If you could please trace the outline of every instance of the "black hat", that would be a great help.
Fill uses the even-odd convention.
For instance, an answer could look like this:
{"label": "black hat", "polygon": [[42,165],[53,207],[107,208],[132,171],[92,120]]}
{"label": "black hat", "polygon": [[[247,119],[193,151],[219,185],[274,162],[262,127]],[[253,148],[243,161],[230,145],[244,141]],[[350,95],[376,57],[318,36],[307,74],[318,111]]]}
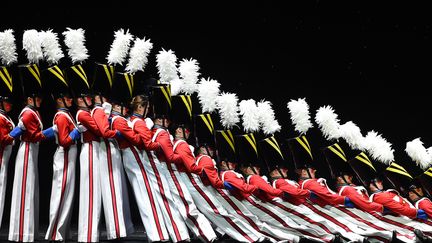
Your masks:
{"label": "black hat", "polygon": [[315,167],[312,151],[311,147],[306,137],[306,135],[302,135],[297,137],[291,138],[287,140],[288,145],[291,152],[295,168],[296,169],[303,169],[308,168]]}
{"label": "black hat", "polygon": [[101,95],[105,97],[110,97],[113,83],[115,69],[113,65],[97,63],[95,63],[93,80],[92,85],[93,93]]}
{"label": "black hat", "polygon": [[88,77],[84,67],[80,64],[78,64],[67,68],[63,70],[71,90],[72,94],[74,97],[78,97],[91,94],[91,83],[89,83]]}
{"label": "black hat", "polygon": [[172,106],[171,113],[171,120],[176,124],[191,124],[192,122],[193,107],[192,106],[191,96],[189,95],[177,95],[171,97],[171,102]]}
{"label": "black hat", "polygon": [[71,96],[71,93],[69,85],[67,80],[62,70],[56,65],[54,65],[42,71],[42,72],[41,76],[49,90],[49,92],[53,95],[54,99],[66,96]]}
{"label": "black hat", "polygon": [[112,92],[111,99],[112,103],[118,104],[125,107],[128,107],[130,101],[131,101],[133,93],[134,85],[134,75],[132,75],[128,73],[124,73],[116,72],[114,76],[114,78],[112,86],[112,90],[116,92]]}
{"label": "black hat", "polygon": [[236,150],[234,136],[232,131],[230,130],[216,130],[215,132],[216,146],[217,154],[220,161],[229,161],[234,162],[235,160]]}
{"label": "black hat", "polygon": [[347,158],[345,152],[338,143],[335,143],[331,145],[326,147],[322,150],[323,152],[328,166],[332,177],[334,179],[345,174],[352,175],[353,175],[353,171],[347,160]]}
{"label": "black hat", "polygon": [[[133,74],[134,76],[134,83],[135,83],[133,92],[133,96],[140,95],[150,96],[149,95],[149,86],[146,82],[147,78],[146,79],[147,74],[146,74],[142,71],[138,71]],[[158,83],[154,83],[151,85],[155,85]]]}
{"label": "black hat", "polygon": [[421,186],[425,190],[427,194],[432,195],[432,167],[431,167],[423,173],[416,177],[414,182],[415,184]]}
{"label": "black hat", "polygon": [[15,86],[14,85],[12,71],[11,73],[10,67],[2,66],[0,66],[0,101],[3,100],[8,100],[13,98],[14,90]]}
{"label": "black hat", "polygon": [[170,85],[165,84],[161,84],[159,85],[155,85],[150,87],[150,99],[152,107],[153,117],[156,118],[169,118],[172,106],[171,101],[171,96]]}
{"label": "black hat", "polygon": [[25,97],[41,96],[43,93],[42,86],[43,88],[43,83],[41,77],[39,68],[37,64],[23,64],[25,65],[20,65],[19,64],[18,69],[21,85],[23,89],[23,93]]}
{"label": "black hat", "polygon": [[194,132],[197,142],[198,146],[205,145],[211,146],[213,147],[215,146],[215,142],[214,131],[215,131],[213,121],[211,114],[205,113],[207,114],[199,114],[194,116]]}
{"label": "black hat", "polygon": [[405,193],[409,191],[410,186],[412,183],[413,178],[407,171],[407,170],[400,165],[394,162],[392,162],[389,167],[387,167],[383,174],[390,183],[392,187],[400,192]]}
{"label": "black hat", "polygon": [[269,137],[259,141],[259,153],[265,162],[270,171],[276,168],[283,167],[285,166],[285,159],[283,155],[281,147],[278,142],[274,136]]}
{"label": "black hat", "polygon": [[236,135],[235,137],[236,153],[236,157],[237,163],[242,164],[246,166],[255,165],[259,165],[258,149],[255,137],[253,133],[248,133],[246,134]]}
{"label": "black hat", "polygon": [[355,173],[357,177],[358,180],[362,183],[364,187],[369,188],[369,186],[370,182],[377,178],[377,172],[372,162],[367,155],[363,152],[359,154],[354,158],[348,161],[348,162]]}

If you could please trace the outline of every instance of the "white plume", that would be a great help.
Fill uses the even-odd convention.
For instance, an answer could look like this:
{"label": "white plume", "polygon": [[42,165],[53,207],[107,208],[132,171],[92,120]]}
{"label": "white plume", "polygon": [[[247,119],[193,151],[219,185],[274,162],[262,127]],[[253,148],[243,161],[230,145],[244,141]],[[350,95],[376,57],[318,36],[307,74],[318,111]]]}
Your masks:
{"label": "white plume", "polygon": [[0,59],[3,65],[8,66],[16,62],[18,57],[17,55],[15,39],[13,32],[15,32],[11,29],[8,29],[0,33]]}
{"label": "white plume", "polygon": [[152,49],[153,45],[150,41],[150,39],[146,40],[145,39],[145,38],[142,39],[136,38],[133,45],[130,50],[128,62],[125,69],[126,72],[133,74],[138,71],[144,71],[145,66],[148,62],[148,58],[147,57]]}
{"label": "white plume", "polygon": [[184,60],[180,61],[178,71],[179,69],[180,76],[184,81],[184,86],[183,84],[182,90],[185,94],[190,95],[197,91],[198,87],[197,88],[198,76],[200,75],[199,70],[199,68],[197,60],[193,59],[188,60],[186,59],[182,59]]}
{"label": "white plume", "polygon": [[338,139],[341,135],[339,130],[340,126],[338,116],[330,105],[326,105],[328,106],[323,106],[318,109],[315,116],[315,121],[323,134],[324,137],[328,140]]}
{"label": "white plume", "polygon": [[365,146],[364,141],[365,139],[362,134],[360,129],[356,124],[351,121],[349,121],[344,124],[340,126],[340,133],[341,137],[345,139],[349,146],[353,149],[363,150]]}
{"label": "white plume", "polygon": [[179,79],[177,72],[177,58],[173,51],[171,50],[166,51],[163,49],[158,53],[156,58],[159,77],[160,77],[160,82],[164,84],[169,84],[172,80],[177,79]]}
{"label": "white plume", "polygon": [[113,33],[115,37],[113,42],[111,45],[109,53],[107,57],[107,60],[108,64],[113,65],[117,64],[121,65],[125,60],[127,56],[130,46],[131,41],[133,37],[129,32],[129,30],[126,30],[126,32],[122,29],[119,30]]}
{"label": "white plume", "polygon": [[369,131],[365,138],[365,147],[368,152],[371,156],[372,158],[381,163],[388,165],[392,162],[394,161],[394,151],[391,147],[392,145],[384,138],[376,132],[374,131]]}
{"label": "white plume", "polygon": [[184,80],[182,79],[176,78],[178,79],[175,79],[171,80],[170,84],[171,88],[171,95],[177,95],[181,93],[182,92],[182,88],[184,85]]}
{"label": "white plume", "polygon": [[67,47],[68,55],[74,65],[77,63],[81,63],[87,59],[89,57],[87,48],[85,46],[85,35],[84,37],[85,32],[83,29],[79,28],[80,29],[75,29],[67,28],[67,30],[62,33],[64,37],[64,42]]}
{"label": "white plume", "polygon": [[292,124],[295,126],[295,130],[301,134],[305,134],[313,125],[310,120],[309,107],[308,103],[306,102],[305,98],[300,98],[297,100],[292,100],[287,103],[287,106],[289,110]]}
{"label": "white plume", "polygon": [[226,129],[230,129],[238,123],[240,119],[239,116],[238,97],[233,93],[227,93],[223,92],[216,98],[216,102],[217,108],[219,112],[220,117],[222,126]]}
{"label": "white plume", "polygon": [[431,157],[428,153],[428,150],[424,147],[423,142],[419,139],[421,138],[417,138],[413,140],[406,143],[406,146],[405,151],[410,157],[413,161],[415,161],[418,166],[424,170],[428,168],[431,161]]}
{"label": "white plume", "polygon": [[30,29],[32,30],[28,30],[24,31],[23,38],[23,48],[26,52],[27,60],[28,58],[29,63],[34,64],[38,64],[39,60],[43,60],[43,55],[41,43],[41,39],[39,33],[39,32],[34,29]]}
{"label": "white plume", "polygon": [[274,111],[272,108],[271,103],[272,102],[263,100],[258,103],[259,117],[260,123],[262,127],[262,129],[265,135],[268,135],[276,133],[274,132],[280,131],[281,127],[275,117]]}
{"label": "white plume", "polygon": [[57,33],[52,32],[52,30],[48,29],[50,30],[40,32],[41,39],[41,43],[43,50],[43,55],[45,59],[48,63],[50,65],[54,65],[58,64],[59,60],[64,57],[64,55],[59,42],[58,38]]}
{"label": "white plume", "polygon": [[209,78],[206,80],[205,78],[201,78],[201,80],[199,84],[198,85],[198,98],[203,112],[207,112],[211,113],[216,109],[216,105],[215,101],[217,96],[219,95],[220,91],[219,86],[220,88],[220,83],[217,81]]}
{"label": "white plume", "polygon": [[242,125],[246,133],[259,131],[260,128],[259,113],[258,107],[255,100],[251,99],[247,99],[249,100],[242,100],[239,104],[240,115],[242,115]]}

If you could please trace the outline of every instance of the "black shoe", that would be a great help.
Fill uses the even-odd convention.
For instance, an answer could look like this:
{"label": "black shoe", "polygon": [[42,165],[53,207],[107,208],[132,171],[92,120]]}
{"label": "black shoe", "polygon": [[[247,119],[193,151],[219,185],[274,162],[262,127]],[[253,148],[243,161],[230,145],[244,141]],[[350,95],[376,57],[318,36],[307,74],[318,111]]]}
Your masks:
{"label": "black shoe", "polygon": [[415,229],[414,232],[415,236],[416,234],[417,242],[427,243],[428,242],[432,242],[432,241],[429,237],[425,236],[421,230],[417,229]]}

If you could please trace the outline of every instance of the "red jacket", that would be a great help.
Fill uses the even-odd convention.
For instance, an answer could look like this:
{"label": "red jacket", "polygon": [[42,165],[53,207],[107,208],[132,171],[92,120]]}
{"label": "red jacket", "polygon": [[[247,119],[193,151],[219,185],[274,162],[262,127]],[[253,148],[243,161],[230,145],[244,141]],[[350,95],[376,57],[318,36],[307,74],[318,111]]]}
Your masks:
{"label": "red jacket", "polygon": [[0,148],[4,148],[5,146],[10,145],[13,143],[14,139],[13,137],[9,136],[10,131],[12,131],[15,126],[14,125],[13,121],[5,114],[0,113]]}
{"label": "red jacket", "polygon": [[380,212],[382,213],[384,208],[383,205],[375,202],[370,201],[366,190],[364,187],[356,187],[356,186],[352,184],[353,185],[339,187],[338,192],[340,195],[349,197],[351,201],[355,204],[355,206],[367,212],[374,212],[372,211]]}
{"label": "red jacket", "polygon": [[97,125],[90,112],[86,110],[83,110],[79,109],[76,116],[77,118],[77,122],[84,126],[87,130],[86,131],[82,133],[82,138],[83,142],[98,141],[100,141],[100,137],[102,136]]}
{"label": "red jacket", "polygon": [[215,188],[220,189],[224,188],[223,182],[220,178],[218,172],[218,170],[214,161],[210,156],[201,154],[196,157],[195,165],[196,165],[195,171],[196,170],[196,174],[200,175],[202,181],[204,185],[209,186],[207,185],[211,185]]}
{"label": "red jacket", "polygon": [[280,178],[273,181],[273,187],[281,190],[287,193],[291,196],[288,198],[283,198],[293,204],[298,205],[306,202],[306,199],[310,197],[310,192],[307,190],[299,188],[299,184],[293,181],[291,181],[287,179]]}
{"label": "red jacket", "polygon": [[26,129],[21,137],[21,141],[27,142],[36,143],[44,139],[45,139],[45,137],[42,132],[43,125],[42,124],[41,118],[39,112],[28,107],[25,107],[22,112],[19,118],[21,120],[24,125]]}
{"label": "red jacket", "polygon": [[92,110],[91,114],[103,138],[107,139],[108,138],[113,138],[116,136],[116,132],[115,130],[111,130],[108,128],[110,128],[107,115],[105,113],[103,108],[99,106],[97,106]]}
{"label": "red jacket", "polygon": [[141,143],[141,138],[139,134],[134,131],[128,124],[128,122],[124,117],[116,115],[118,116],[112,116],[112,126],[113,130],[117,130],[118,131],[122,134],[123,138],[115,138],[118,142],[119,146],[120,149],[124,149],[129,147],[132,146],[137,146]]}
{"label": "red jacket", "polygon": [[130,120],[132,123],[132,129],[137,133],[138,133],[141,138],[141,142],[140,143],[137,147],[139,148],[137,149],[143,150],[150,151],[159,149],[160,145],[156,142],[152,142],[152,133],[150,129],[147,126],[144,120],[143,119],[136,116],[132,116],[131,115]]}
{"label": "red jacket", "polygon": [[341,196],[330,190],[327,186],[325,179],[321,178],[319,179],[312,179],[300,180],[299,183],[300,184],[302,189],[306,189],[311,191],[315,193],[318,197],[317,199],[313,200],[313,201],[322,206],[329,204],[332,205],[344,205],[345,201],[345,196]]}
{"label": "red jacket", "polygon": [[174,154],[172,141],[171,143],[169,134],[167,130],[159,128],[153,128],[152,131],[152,137],[156,136],[155,142],[159,143],[161,149],[156,151],[157,158],[162,162],[171,163],[181,163],[182,161],[181,157],[179,155],[175,154]]}
{"label": "red jacket", "polygon": [[57,141],[58,145],[63,147],[66,148],[73,144],[75,144],[75,140],[74,142],[69,135],[69,134],[75,127],[75,122],[73,118],[68,112],[69,111],[58,111],[54,116],[53,122],[57,127]]}
{"label": "red jacket", "polygon": [[424,210],[426,214],[427,214],[429,218],[432,218],[432,204],[431,200],[425,197],[423,197],[415,203],[415,207],[418,209],[420,209]]}
{"label": "red jacket", "polygon": [[182,140],[175,140],[174,142],[173,149],[174,153],[180,156],[181,157],[181,161],[176,161],[175,163],[178,170],[178,171],[185,172],[194,173],[198,173],[197,168],[195,161],[195,157],[193,154],[191,149],[186,141]]}
{"label": "red jacket", "polygon": [[249,175],[246,180],[249,185],[253,185],[257,187],[258,189],[259,190],[255,190],[253,194],[263,201],[270,201],[276,197],[280,197],[283,196],[283,191],[272,187],[267,180],[267,178],[264,179],[264,178],[258,175]]}
{"label": "red jacket", "polygon": [[224,171],[220,172],[220,176],[222,179],[222,181],[230,183],[235,189],[230,191],[230,193],[238,199],[241,200],[248,197],[249,196],[255,192],[258,188],[254,185],[250,185],[245,182],[244,177],[240,174],[231,170],[226,170],[228,171]]}
{"label": "red jacket", "polygon": [[411,207],[411,204],[408,202],[395,191],[393,190],[387,190],[389,191],[378,192],[371,195],[370,198],[371,201],[379,203],[383,205],[393,212],[398,214],[407,216],[411,218],[416,218],[417,214],[417,210],[415,207]]}

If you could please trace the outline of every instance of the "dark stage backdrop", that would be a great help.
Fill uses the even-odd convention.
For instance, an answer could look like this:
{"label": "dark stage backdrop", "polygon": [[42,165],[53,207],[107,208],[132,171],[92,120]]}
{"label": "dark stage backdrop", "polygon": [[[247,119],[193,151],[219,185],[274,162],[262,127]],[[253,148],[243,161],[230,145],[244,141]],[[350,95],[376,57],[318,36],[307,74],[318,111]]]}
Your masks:
{"label": "dark stage backdrop", "polygon": [[[150,6],[144,1],[140,7],[126,1],[106,2],[98,8],[84,7],[75,2],[64,2],[65,7],[52,9],[53,5],[42,3],[36,7],[13,6],[3,9],[0,24],[0,30],[14,28],[20,55],[20,63],[26,63],[21,41],[23,30],[34,28],[38,30],[52,29],[59,34],[67,27],[85,29],[90,61],[105,61],[115,31],[121,28],[128,29],[134,36],[150,38],[154,45],[146,70],[147,75],[158,77],[155,65],[155,54],[163,48],[173,50],[179,59],[194,58],[199,62],[201,77],[217,79],[221,84],[221,91],[236,92],[240,99],[270,100],[283,130],[277,136],[284,138],[295,136],[286,105],[290,99],[306,98],[313,117],[320,106],[332,105],[343,123],[351,120],[361,128],[364,136],[370,130],[377,131],[393,144],[397,160],[402,164],[407,163],[403,155],[406,142],[420,136],[427,147],[432,146],[429,83],[432,79],[431,70],[432,43],[431,36],[432,26],[426,6],[414,5],[398,5],[394,2],[366,5],[355,3],[330,3],[318,1],[287,1],[283,4],[267,3],[246,3],[242,6],[232,4],[200,6],[189,5],[187,9],[169,5]],[[42,142],[39,163],[41,194],[41,225],[47,224],[52,171],[52,156],[56,146],[51,142]],[[52,103],[46,102],[42,110],[45,125],[50,126],[54,109]],[[324,144],[318,131],[313,130],[309,133],[313,148],[317,151]],[[8,197],[11,193],[14,165],[11,161],[8,184]],[[8,208],[11,203],[7,199],[3,225],[8,223]],[[73,220],[76,224],[78,198],[77,194]],[[329,176],[323,165],[320,175]],[[67,57],[63,59],[61,65],[70,65]],[[134,213],[135,221],[139,222],[138,213]],[[16,111],[12,116],[16,119]]]}

